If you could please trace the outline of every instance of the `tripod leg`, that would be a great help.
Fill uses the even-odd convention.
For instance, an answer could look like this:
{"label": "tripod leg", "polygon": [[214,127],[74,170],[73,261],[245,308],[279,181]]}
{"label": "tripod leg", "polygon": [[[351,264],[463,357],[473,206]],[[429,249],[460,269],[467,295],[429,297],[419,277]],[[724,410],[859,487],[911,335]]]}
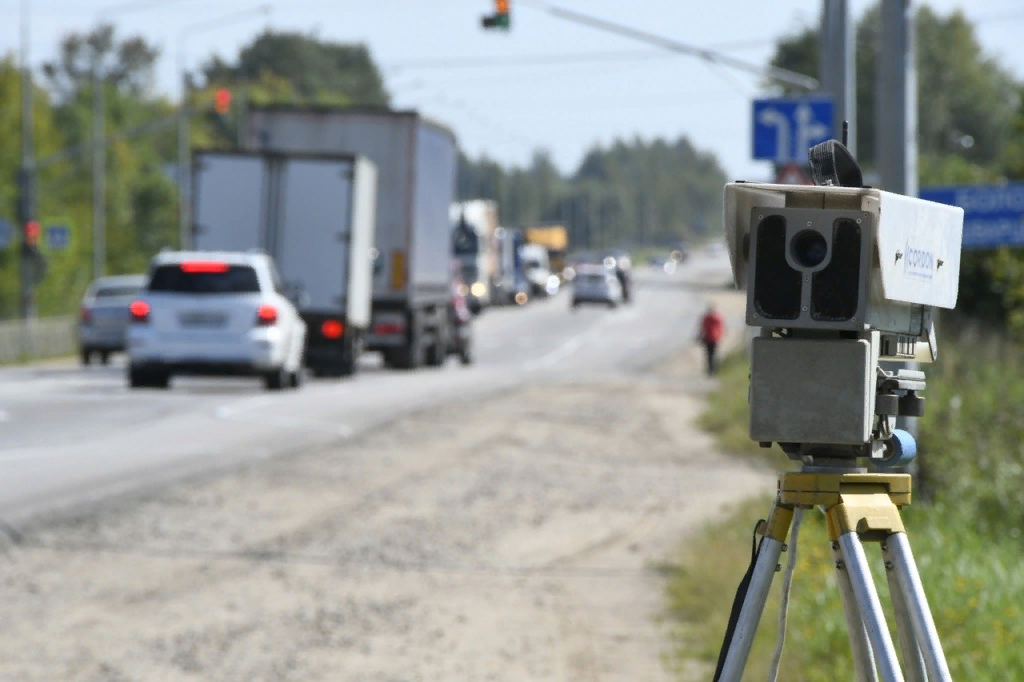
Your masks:
{"label": "tripod leg", "polygon": [[898,582],[889,553],[883,543],[883,552],[885,556],[886,573],[895,616],[901,651],[908,682],[929,682],[924,661],[921,651],[914,633],[908,605]]}
{"label": "tripod leg", "polygon": [[793,515],[793,510],[781,507],[776,504],[773,508],[768,524],[768,528],[758,548],[755,565],[751,577],[721,671],[720,675],[716,677],[716,682],[741,682],[757,628],[764,609]]}
{"label": "tripod leg", "polygon": [[838,543],[832,543],[832,550],[836,565],[838,582],[852,650],[856,679],[860,682],[878,682],[877,673],[875,668],[873,655],[866,628],[855,598],[850,577],[840,551]]}
{"label": "tripod leg", "polygon": [[838,541],[854,595],[872,648],[877,660],[879,675],[884,682],[903,682],[904,678],[900,669],[894,645],[885,622],[882,609],[859,537],[856,532],[848,532],[839,536]]}
{"label": "tripod leg", "polygon": [[892,565],[892,571],[906,605],[913,635],[921,649],[929,677],[935,682],[951,682],[952,679],[947,664],[906,534],[901,531],[889,536],[883,545],[883,550],[887,563]]}

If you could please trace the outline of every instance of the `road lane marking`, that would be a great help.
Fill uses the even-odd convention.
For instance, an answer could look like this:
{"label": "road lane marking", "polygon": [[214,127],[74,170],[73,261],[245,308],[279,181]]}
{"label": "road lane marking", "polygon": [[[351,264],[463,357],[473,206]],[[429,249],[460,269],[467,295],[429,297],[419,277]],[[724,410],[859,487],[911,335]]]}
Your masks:
{"label": "road lane marking", "polygon": [[271,414],[250,414],[251,410],[270,405],[274,400],[268,396],[260,396],[231,404],[218,406],[214,410],[214,415],[219,419],[244,423],[326,432],[346,439],[352,437],[354,430],[351,426],[344,424],[334,424],[321,421]]}

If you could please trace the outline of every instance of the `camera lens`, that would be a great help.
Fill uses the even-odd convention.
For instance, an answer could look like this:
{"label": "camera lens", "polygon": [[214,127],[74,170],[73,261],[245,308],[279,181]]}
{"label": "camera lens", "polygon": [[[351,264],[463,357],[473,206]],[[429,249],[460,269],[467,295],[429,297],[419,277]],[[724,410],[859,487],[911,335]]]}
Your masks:
{"label": "camera lens", "polygon": [[825,239],[820,233],[810,230],[804,230],[794,237],[791,244],[792,254],[795,261],[802,266],[810,268],[820,265],[826,257],[828,248]]}

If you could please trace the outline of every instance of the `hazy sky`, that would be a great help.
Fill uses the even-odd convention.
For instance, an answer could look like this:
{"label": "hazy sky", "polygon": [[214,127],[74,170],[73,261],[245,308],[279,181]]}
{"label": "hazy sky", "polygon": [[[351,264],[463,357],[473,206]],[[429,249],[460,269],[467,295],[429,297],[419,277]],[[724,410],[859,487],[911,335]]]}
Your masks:
{"label": "hazy sky", "polygon": [[[214,52],[230,60],[263,27],[311,32],[332,40],[366,42],[383,70],[397,107],[419,109],[451,126],[470,155],[484,153],[503,162],[526,164],[534,148],[545,147],[563,170],[573,170],[588,146],[620,138],[688,135],[697,146],[717,152],[732,179],[765,179],[768,166],[750,160],[750,100],[760,91],[758,78],[567,22],[527,5],[545,4],[512,1],[513,25],[511,33],[484,31],[479,18],[492,10],[493,0],[278,0],[267,17],[254,16],[219,28],[190,32],[185,43],[187,64],[193,68]],[[760,64],[772,53],[772,39],[817,20],[820,2],[806,0],[557,0],[557,4],[701,46],[712,47]],[[61,35],[93,25],[101,8],[132,7],[112,16],[122,33],[140,33],[163,48],[156,84],[161,91],[177,97],[176,46],[183,27],[259,7],[261,0],[138,0],[111,4],[109,0],[30,0],[32,64],[54,56]],[[1019,0],[932,0],[926,3],[944,14],[959,6],[979,23],[978,33],[985,48],[1024,80],[1024,4]],[[17,50],[19,43],[18,14],[21,0],[0,0],[0,10],[8,20],[0,25],[0,51]],[[866,0],[850,0],[854,17],[871,3]]]}

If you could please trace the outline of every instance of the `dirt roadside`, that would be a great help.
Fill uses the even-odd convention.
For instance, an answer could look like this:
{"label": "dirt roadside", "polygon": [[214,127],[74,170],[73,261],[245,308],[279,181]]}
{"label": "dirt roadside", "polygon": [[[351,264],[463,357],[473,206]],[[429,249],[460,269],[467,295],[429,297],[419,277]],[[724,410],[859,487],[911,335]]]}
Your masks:
{"label": "dirt roadside", "polygon": [[[253,465],[235,474],[173,486],[150,499],[114,505],[85,517],[25,530],[24,543],[7,549],[0,563],[0,679],[33,681],[280,680],[674,680],[661,659],[669,647],[656,620],[664,586],[654,566],[674,552],[680,540],[733,500],[772,489],[773,475],[715,453],[708,437],[692,426],[706,382],[700,375],[697,347],[633,382],[539,384],[473,403],[447,405],[402,418],[345,445]],[[735,294],[707,294],[734,307]]]}

